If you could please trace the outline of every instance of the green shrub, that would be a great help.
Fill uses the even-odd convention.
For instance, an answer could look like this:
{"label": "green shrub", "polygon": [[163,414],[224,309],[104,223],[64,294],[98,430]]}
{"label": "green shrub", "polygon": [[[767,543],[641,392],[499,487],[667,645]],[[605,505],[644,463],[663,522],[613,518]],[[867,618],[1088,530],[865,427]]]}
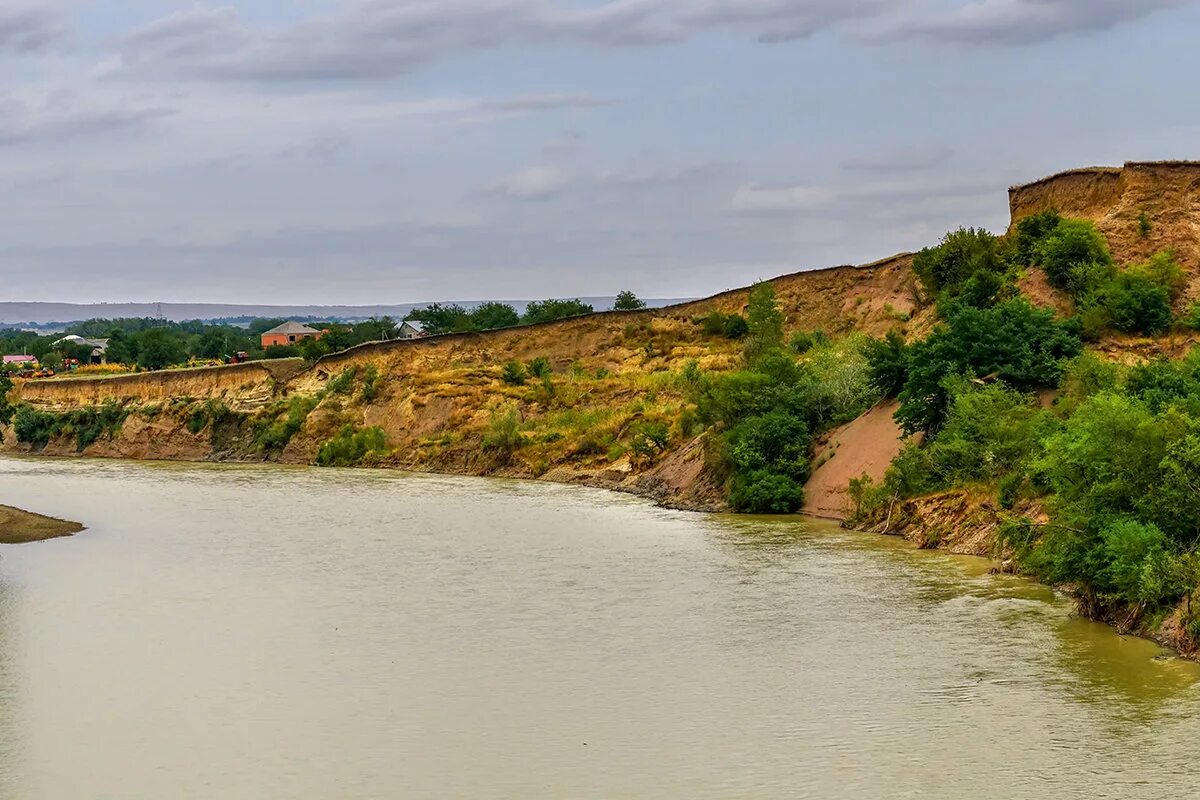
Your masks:
{"label": "green shrub", "polygon": [[358,398],[363,404],[372,402],[378,396],[380,375],[375,365],[369,364],[363,369],[362,382]]}
{"label": "green shrub", "polygon": [[728,339],[734,340],[743,338],[749,331],[748,321],[740,315],[734,314],[724,316],[721,334]]}
{"label": "green shrub", "polygon": [[727,461],[738,473],[749,473],[765,470],[785,475],[801,482],[807,479],[809,470],[809,432],[804,421],[782,410],[774,410],[761,415],[746,418],[730,429],[725,437],[725,452]]}
{"label": "green shrub", "polygon": [[527,440],[521,430],[522,423],[519,411],[514,405],[493,412],[482,438],[482,445],[484,449],[492,452],[507,460],[518,450],[526,444]]}
{"label": "green shrub", "polygon": [[630,439],[630,449],[639,459],[652,460],[667,448],[670,437],[669,425],[665,421],[655,420],[653,421],[640,421],[631,428]]}
{"label": "green shrub", "polygon": [[1092,276],[1099,270],[1112,267],[1113,262],[1107,243],[1092,222],[1084,220],[1062,219],[1039,243],[1036,256],[1037,262],[1046,272],[1051,284],[1057,288],[1076,294],[1088,287],[1079,285],[1083,275]]}
{"label": "green shrub", "polygon": [[998,254],[996,237],[983,229],[961,228],[945,235],[937,246],[924,248],[914,256],[913,268],[927,290],[933,293],[947,292],[955,295],[964,282],[979,272],[1000,273],[1006,269]]}
{"label": "green shrub", "polygon": [[294,396],[285,401],[278,402],[255,420],[253,438],[256,449],[264,454],[277,454],[283,451],[294,435],[300,431],[308,416],[320,401],[317,397]]}
{"label": "green shrub", "polygon": [[869,366],[871,386],[886,397],[891,397],[899,394],[908,378],[908,348],[903,336],[894,330],[889,332],[881,339],[868,339],[863,346],[863,352]]}
{"label": "green shrub", "polygon": [[1146,212],[1143,211],[1139,213],[1137,222],[1139,237],[1144,239],[1147,238],[1152,230],[1153,226],[1152,222]]}
{"label": "green shrub", "polygon": [[552,366],[547,356],[538,356],[528,362],[527,369],[529,374],[538,379],[544,379],[548,377],[552,374]]}
{"label": "green shrub", "polygon": [[797,354],[802,354],[806,353],[813,347],[815,343],[811,334],[803,331],[798,331],[793,333],[789,340],[789,347],[791,351]]}
{"label": "green shrub", "polygon": [[327,390],[335,394],[346,395],[353,389],[355,379],[357,375],[357,367],[348,367],[342,371],[335,377],[331,378],[326,385]]}
{"label": "green shrub", "polygon": [[767,514],[781,514],[794,513],[803,506],[804,494],[803,486],[790,477],[765,470],[761,470],[743,475],[735,475],[731,483],[730,504],[737,511],[746,513]]}
{"label": "green shrub", "polygon": [[387,453],[387,442],[385,432],[378,426],[356,429],[354,425],[347,424],[340,429],[337,436],[323,443],[317,452],[317,464],[321,466],[352,466],[360,464],[371,455]]}
{"label": "green shrub", "polygon": [[1077,321],[1057,321],[1052,310],[1034,308],[1023,297],[1000,303],[989,309],[963,307],[927,338],[908,347],[908,377],[899,396],[901,404],[896,416],[906,433],[935,430],[943,421],[949,397],[944,380],[954,375],[992,376],[1021,391],[1057,385],[1067,360],[1079,354],[1082,348]]}
{"label": "green shrub", "polygon": [[504,383],[515,386],[524,385],[527,379],[527,374],[525,366],[514,360],[506,363],[502,369],[501,378]]}
{"label": "green shrub", "polygon": [[1172,319],[1170,296],[1168,288],[1155,283],[1145,276],[1127,272],[1118,275],[1105,291],[1105,308],[1114,327],[1121,332],[1151,335],[1170,329]]}
{"label": "green shrub", "polygon": [[1051,210],[1023,218],[1017,224],[1016,229],[1014,258],[1017,264],[1024,266],[1030,266],[1039,263],[1041,243],[1059,224],[1063,220],[1057,211]]}

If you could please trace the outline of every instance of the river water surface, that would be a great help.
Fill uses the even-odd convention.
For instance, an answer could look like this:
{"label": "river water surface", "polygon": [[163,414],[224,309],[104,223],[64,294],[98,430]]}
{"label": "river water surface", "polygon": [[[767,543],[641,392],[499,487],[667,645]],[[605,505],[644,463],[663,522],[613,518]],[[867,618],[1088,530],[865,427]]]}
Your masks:
{"label": "river water surface", "polygon": [[1200,784],[1200,671],[1147,643],[1071,617],[1068,605],[1047,590],[1015,577],[988,575],[986,562],[915,550],[902,542],[795,519],[732,518],[665,511],[624,495],[554,485],[360,471],[0,458],[0,501],[80,521],[91,529],[71,539],[0,549],[0,798],[1123,798],[1193,796]]}

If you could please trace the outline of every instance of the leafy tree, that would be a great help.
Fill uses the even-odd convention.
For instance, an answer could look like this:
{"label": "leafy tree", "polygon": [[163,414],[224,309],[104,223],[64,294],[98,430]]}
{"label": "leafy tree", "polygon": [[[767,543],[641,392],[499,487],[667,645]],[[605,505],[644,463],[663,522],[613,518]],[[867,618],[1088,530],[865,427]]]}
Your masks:
{"label": "leafy tree", "polygon": [[520,317],[513,306],[499,302],[484,302],[470,312],[469,319],[471,329],[478,331],[499,329],[511,327],[520,324]]}
{"label": "leafy tree", "polygon": [[409,312],[407,318],[419,321],[423,324],[427,334],[434,335],[471,330],[470,313],[460,305],[454,304],[446,306],[435,303],[423,309],[419,309]]}
{"label": "leafy tree", "polygon": [[914,256],[913,269],[929,291],[937,293],[944,292],[955,294],[968,279],[980,272],[997,274],[1004,272],[1006,268],[998,252],[996,237],[985,230],[973,228],[960,228],[959,230],[947,233],[936,247],[924,248]]}
{"label": "leafy tree", "polygon": [[1056,385],[1061,377],[1065,361],[1080,353],[1081,345],[1076,321],[1055,321],[1053,311],[1035,308],[1023,297],[1003,302],[990,309],[962,308],[924,340],[909,346],[908,377],[899,396],[901,404],[895,416],[907,433],[935,430],[943,421],[949,398],[945,380],[954,374],[996,378],[1021,391]]}
{"label": "leafy tree", "polygon": [[891,330],[882,339],[870,339],[865,342],[863,350],[869,364],[871,385],[880,392],[889,397],[899,394],[908,378],[908,348],[903,336],[897,330]]}
{"label": "leafy tree", "polygon": [[646,303],[638,298],[632,291],[624,290],[617,294],[612,310],[624,311],[633,310],[638,310],[646,308]]}
{"label": "leafy tree", "polygon": [[1151,335],[1168,330],[1173,322],[1169,288],[1156,283],[1145,275],[1132,272],[1126,272],[1118,275],[1104,292],[1104,308],[1113,327],[1122,332]]}
{"label": "leafy tree", "polygon": [[1029,266],[1037,264],[1040,257],[1039,248],[1042,242],[1058,225],[1063,219],[1056,210],[1048,210],[1024,218],[1018,221],[1016,227],[1014,260],[1020,265]]}
{"label": "leafy tree", "polygon": [[550,299],[543,301],[529,303],[521,320],[526,324],[534,324],[593,313],[593,307],[577,299]]}
{"label": "leafy tree", "polygon": [[1081,270],[1092,272],[1091,265],[1097,265],[1101,268],[1111,268],[1113,261],[1106,242],[1093,223],[1085,220],[1063,219],[1048,233],[1043,237],[1037,248],[1037,261],[1046,272],[1051,284],[1056,287],[1074,293],[1079,293],[1087,287],[1081,285]]}
{"label": "leafy tree", "polygon": [[735,476],[731,483],[730,502],[734,509],[746,513],[769,514],[781,514],[794,513],[804,505],[804,486],[788,476],[765,470],[760,470],[748,474]]}
{"label": "leafy tree", "polygon": [[769,282],[758,282],[751,287],[748,300],[746,319],[748,331],[744,352],[746,362],[752,365],[768,353],[781,349],[783,345],[783,315],[778,306],[774,286]]}
{"label": "leafy tree", "polygon": [[141,333],[137,336],[138,346],[137,361],[138,365],[145,369],[154,370],[162,369],[168,366],[181,363],[186,360],[186,353],[182,342],[170,331],[164,328],[152,328]]}

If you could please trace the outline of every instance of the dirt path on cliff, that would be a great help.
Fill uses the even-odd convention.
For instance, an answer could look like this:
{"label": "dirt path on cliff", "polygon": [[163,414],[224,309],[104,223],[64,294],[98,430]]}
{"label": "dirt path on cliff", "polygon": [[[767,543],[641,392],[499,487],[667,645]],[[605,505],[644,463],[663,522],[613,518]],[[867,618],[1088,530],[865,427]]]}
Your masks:
{"label": "dirt path on cliff", "polygon": [[0,544],[20,544],[67,536],[84,530],[84,526],[78,523],[49,517],[0,504]]}
{"label": "dirt path on cliff", "polygon": [[878,481],[903,446],[902,431],[893,418],[898,405],[895,401],[888,401],[875,407],[855,420],[828,433],[819,440],[814,453],[814,463],[822,462],[813,472],[805,488],[805,504],[802,511],[810,515],[841,520],[849,510],[848,484],[850,480],[865,473]]}

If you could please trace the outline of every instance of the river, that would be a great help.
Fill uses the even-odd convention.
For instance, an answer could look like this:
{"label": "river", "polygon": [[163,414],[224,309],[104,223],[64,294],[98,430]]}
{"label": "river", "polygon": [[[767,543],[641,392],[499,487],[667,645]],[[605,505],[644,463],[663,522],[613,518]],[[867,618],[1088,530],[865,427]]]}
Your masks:
{"label": "river", "polygon": [[1200,784],[1195,747],[1200,738],[1200,670],[1150,644],[1071,617],[1068,603],[1022,578],[990,575],[984,561],[916,550],[901,541],[802,520],[708,516],[658,509],[637,498],[595,490],[535,483],[361,471],[0,458],[0,502],[82,521],[91,529],[73,538],[0,549],[0,798],[1125,798],[1187,796]]}

